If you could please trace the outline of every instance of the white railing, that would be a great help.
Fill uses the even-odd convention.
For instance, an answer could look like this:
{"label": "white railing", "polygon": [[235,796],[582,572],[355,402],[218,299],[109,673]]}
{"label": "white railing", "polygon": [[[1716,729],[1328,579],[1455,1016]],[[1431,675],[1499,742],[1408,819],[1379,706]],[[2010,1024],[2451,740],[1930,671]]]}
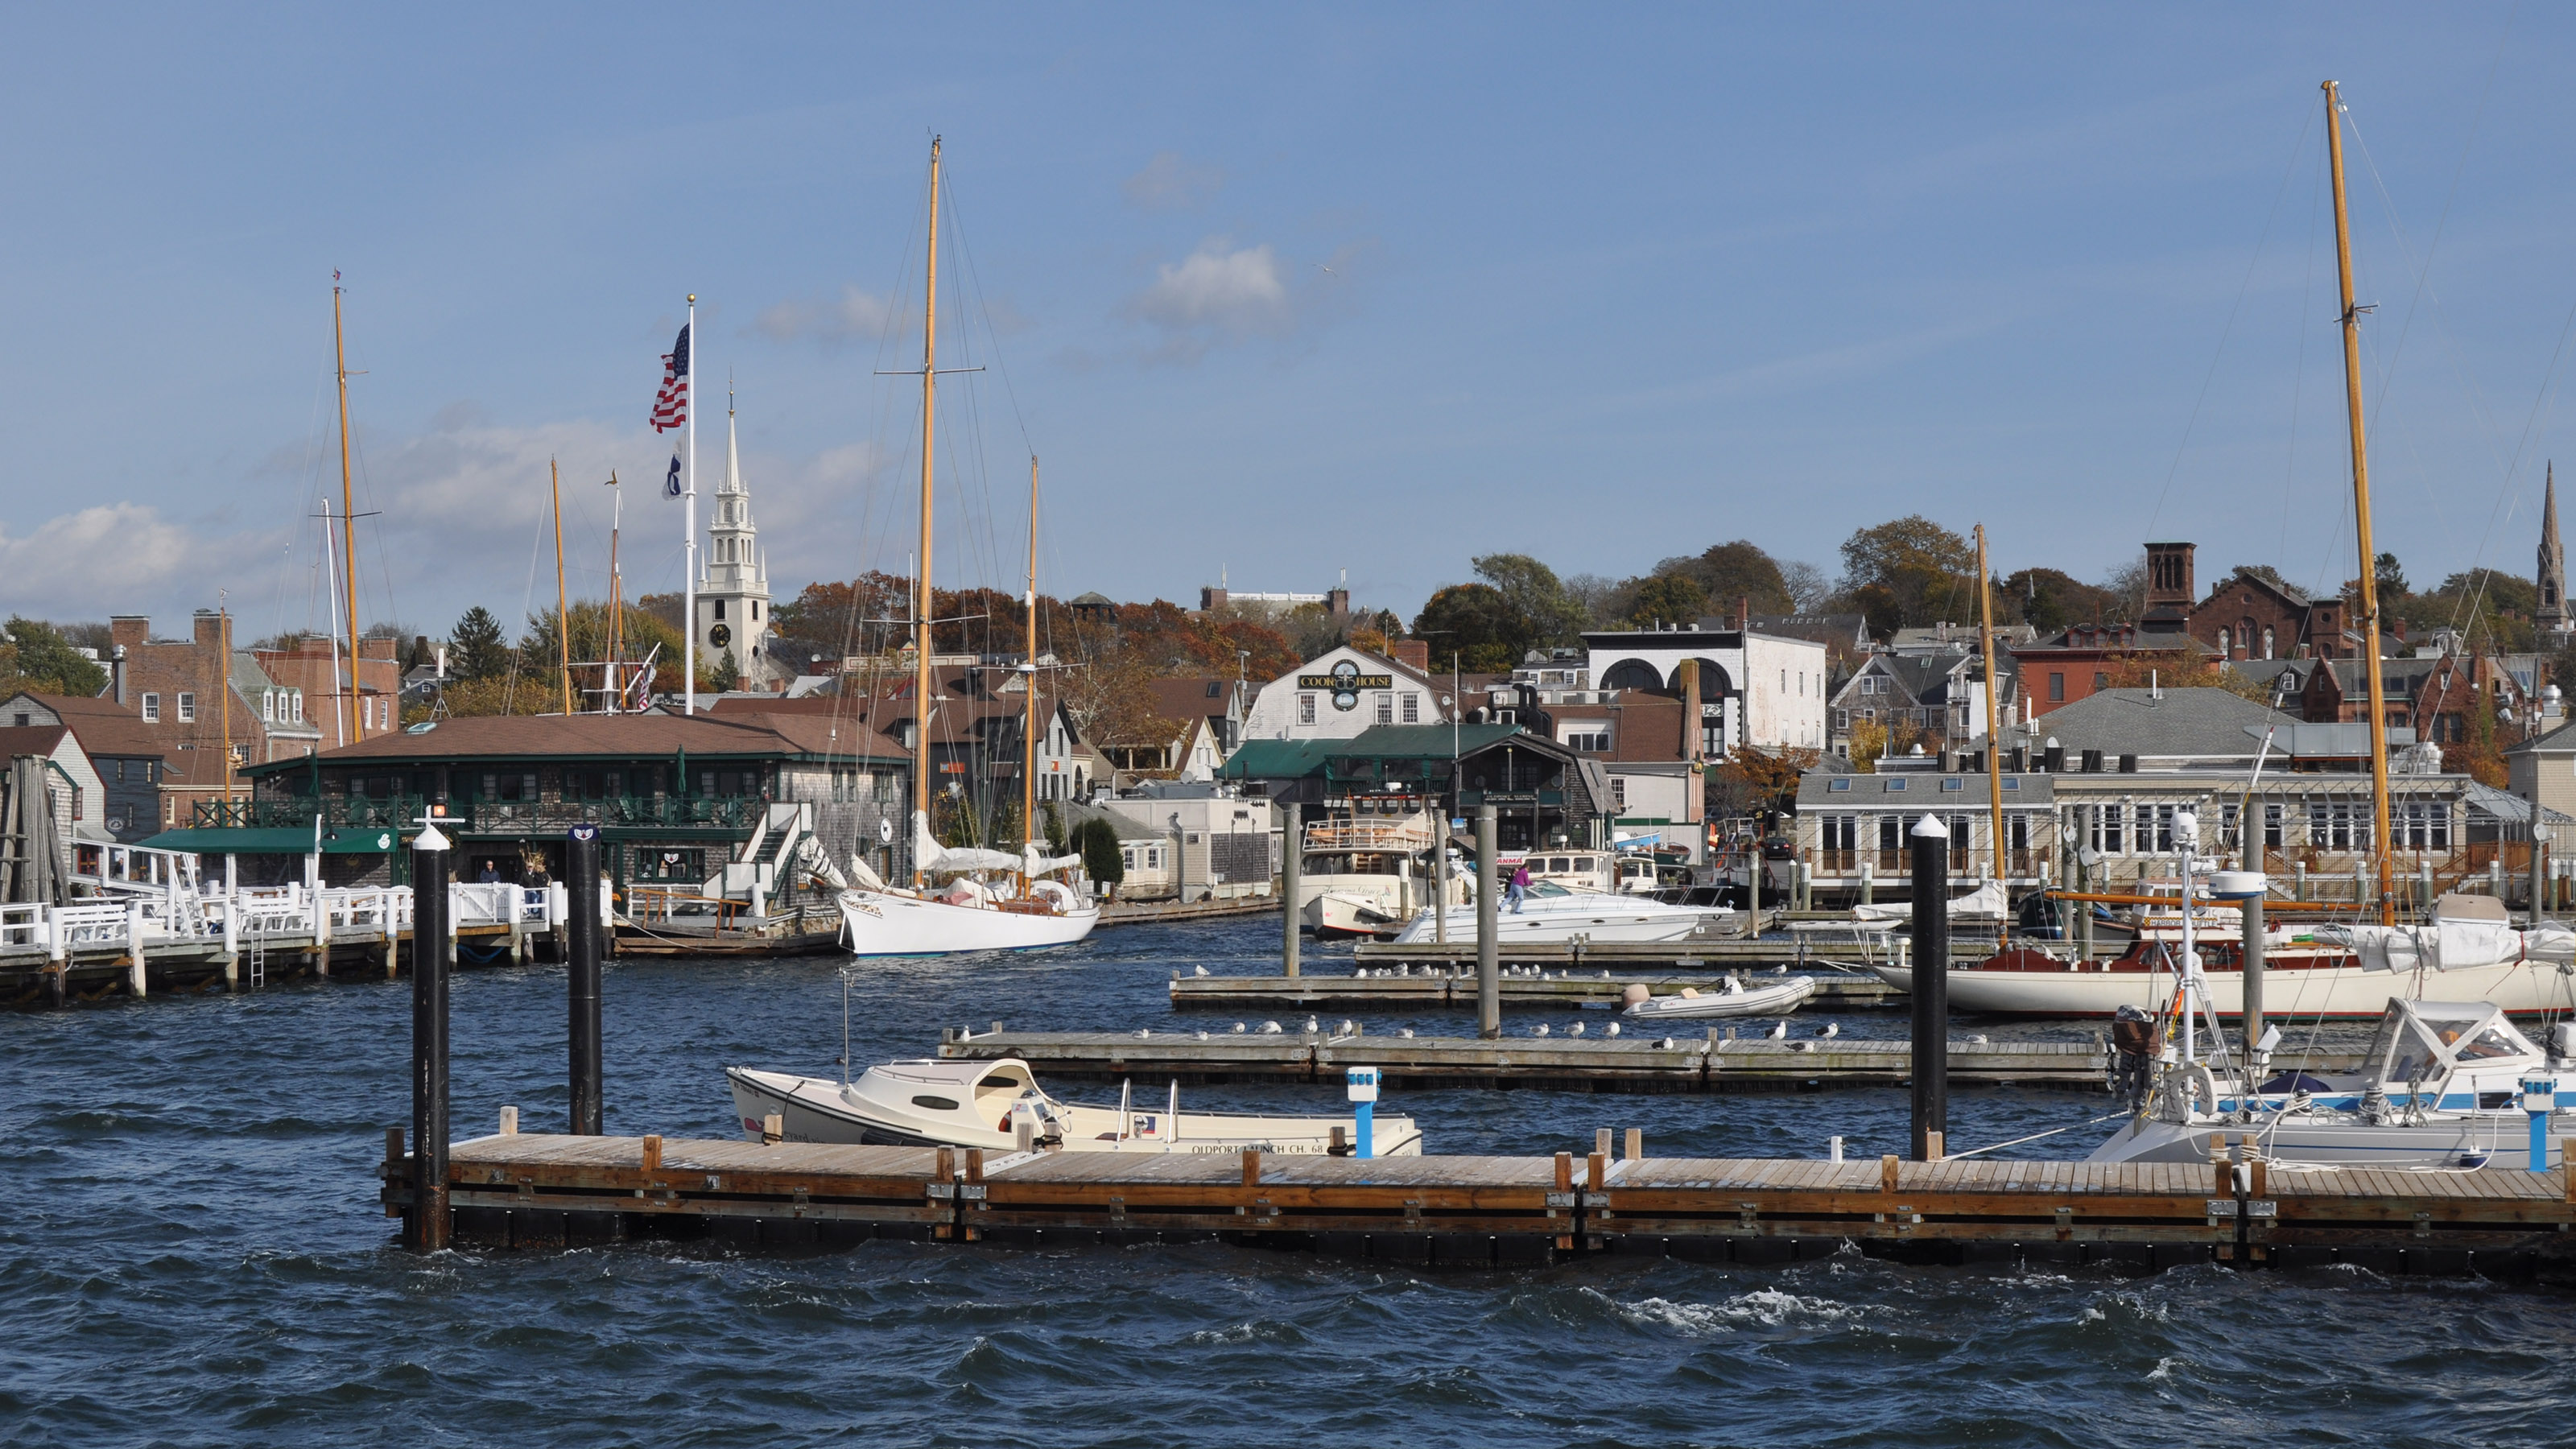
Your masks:
{"label": "white railing", "polygon": [[74,867],[67,879],[110,895],[164,891],[174,886],[193,887],[201,886],[200,861],[197,853],[119,844],[75,842]]}
{"label": "white railing", "polygon": [[[43,950],[56,960],[77,949],[131,948],[138,935],[147,951],[157,943],[221,940],[232,950],[253,942],[299,946],[346,932],[385,939],[413,929],[415,895],[410,887],[350,887],[309,890],[297,884],[206,893],[172,879],[147,894],[139,890],[119,896],[85,898],[60,907],[29,903],[0,906],[0,950]],[[568,917],[568,893],[562,886],[526,887],[511,883],[456,883],[451,885],[451,928],[515,927],[521,931],[551,931]],[[603,889],[602,925],[614,920]]]}

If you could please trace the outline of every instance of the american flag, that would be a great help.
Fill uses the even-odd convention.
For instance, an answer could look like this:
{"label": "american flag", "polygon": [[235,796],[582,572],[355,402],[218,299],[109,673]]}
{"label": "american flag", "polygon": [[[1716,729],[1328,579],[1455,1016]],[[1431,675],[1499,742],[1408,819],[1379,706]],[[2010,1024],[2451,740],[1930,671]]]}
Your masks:
{"label": "american flag", "polygon": [[689,328],[685,323],[678,335],[673,352],[664,355],[665,376],[650,419],[658,432],[686,424],[690,370],[690,347]]}

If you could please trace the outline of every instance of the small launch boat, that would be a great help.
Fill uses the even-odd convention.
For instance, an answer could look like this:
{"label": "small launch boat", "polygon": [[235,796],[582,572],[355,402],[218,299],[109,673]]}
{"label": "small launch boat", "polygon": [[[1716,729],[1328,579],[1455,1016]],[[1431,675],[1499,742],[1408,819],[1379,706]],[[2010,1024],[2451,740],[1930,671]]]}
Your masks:
{"label": "small launch boat", "polygon": [[1795,1010],[1815,993],[1817,983],[1813,977],[1793,976],[1749,987],[1739,978],[1729,977],[1721,990],[1705,991],[1686,987],[1679,993],[1633,1001],[1625,1006],[1622,1014],[1633,1020],[1728,1018],[1781,1015]]}
{"label": "small launch boat", "polygon": [[[1357,1135],[1354,1117],[1265,1117],[1178,1111],[1177,1085],[1163,1106],[1109,1106],[1059,1102],[1041,1090],[1025,1060],[1003,1058],[991,1061],[910,1060],[870,1067],[856,1083],[735,1067],[727,1069],[738,1120],[749,1139],[762,1139],[764,1117],[779,1115],[786,1141],[843,1144],[968,1147],[1007,1152],[1027,1144],[1080,1152],[1234,1154],[1250,1148],[1281,1155],[1323,1155],[1349,1151]],[[1371,1147],[1375,1156],[1420,1155],[1422,1136],[1410,1118],[1376,1115]]]}

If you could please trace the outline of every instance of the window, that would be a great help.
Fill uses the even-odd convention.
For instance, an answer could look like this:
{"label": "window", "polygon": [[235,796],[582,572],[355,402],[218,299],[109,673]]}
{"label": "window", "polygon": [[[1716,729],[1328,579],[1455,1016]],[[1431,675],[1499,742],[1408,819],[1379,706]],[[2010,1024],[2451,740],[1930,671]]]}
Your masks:
{"label": "window", "polygon": [[293,691],[290,696],[293,710],[293,722],[302,723],[304,719],[303,697],[300,691]]}
{"label": "window", "polygon": [[1851,851],[1857,849],[1858,827],[1858,816],[1846,815],[1824,815],[1820,820],[1822,848],[1828,851]]}
{"label": "window", "polygon": [[2096,691],[2107,689],[2108,685],[2107,672],[2097,672],[2094,676],[2093,687]]}
{"label": "window", "polygon": [[2094,807],[2089,827],[2089,847],[2101,854],[2123,854],[2124,823],[2126,808],[2118,803]]}
{"label": "window", "polygon": [[713,601],[713,618],[718,621],[723,621],[726,617],[726,608],[725,601],[719,598]]}
{"label": "window", "polygon": [[1899,777],[1891,777],[1885,780],[1883,789],[1885,793],[1896,793],[1905,791],[1908,783],[1906,779]]}
{"label": "window", "polygon": [[1940,789],[1946,792],[1955,792],[1963,790],[1963,781],[1956,777],[1945,777],[1941,782]]}
{"label": "window", "polygon": [[2418,851],[2448,851],[2450,847],[2450,812],[2447,804],[2439,801],[2406,801],[2392,822],[2392,834],[2397,837],[2402,848]]}
{"label": "window", "polygon": [[2002,779],[2002,789],[2007,793],[2018,792],[2021,788],[2021,779],[2016,776],[2008,776]]}
{"label": "window", "polygon": [[141,696],[141,710],[143,720],[148,723],[159,723],[161,719],[161,705],[160,694],[148,691]]}
{"label": "window", "polygon": [[[2153,831],[2153,848],[2156,853],[2169,853],[2174,850],[2173,838],[2173,825],[2177,807],[2170,805],[2157,805],[2152,807]],[[2143,854],[2147,846],[2148,807],[2140,806],[2139,811],[2139,847]]]}
{"label": "window", "polygon": [[751,619],[756,622],[760,616],[760,604],[758,600],[750,601]]}
{"label": "window", "polygon": [[1316,696],[1310,693],[1302,693],[1297,696],[1297,723],[1301,725],[1315,725],[1317,707]]}
{"label": "window", "polygon": [[[1402,721],[1409,724],[1420,722],[1420,714],[1421,696],[1413,691],[1403,694],[1401,715]],[[1212,684],[1211,692],[1216,688]]]}
{"label": "window", "polygon": [[176,697],[177,717],[178,721],[184,723],[194,721],[196,717],[195,696],[193,692],[179,692]]}
{"label": "window", "polygon": [[1883,814],[1878,817],[1878,849],[1883,853],[1894,853],[1903,849],[1903,838],[1904,824],[1901,816],[1896,814]]}
{"label": "window", "polygon": [[1828,787],[1829,792],[1847,792],[1850,788],[1851,780],[1847,777],[1836,777],[1829,780]]}
{"label": "window", "polygon": [[[2335,851],[2369,851],[2374,824],[2369,803],[2343,800],[2310,800],[2307,807],[2310,847]],[[2447,841],[2447,821],[2443,831]]]}
{"label": "window", "polygon": [[1623,813],[1627,810],[1626,778],[1621,776],[1612,776],[1610,782],[1614,812]]}
{"label": "window", "polygon": [[127,761],[120,759],[115,762],[115,778],[118,783],[125,783]]}
{"label": "window", "polygon": [[2268,849],[2281,849],[2284,843],[2284,807],[2277,803],[2268,803],[2263,806],[2263,846]]}
{"label": "window", "polygon": [[1375,694],[1374,707],[1375,723],[1383,725],[1394,723],[1394,698],[1392,692],[1380,691]]}
{"label": "window", "polygon": [[2063,671],[2053,671],[2049,676],[2049,700],[2054,703],[2065,701],[2065,677]]}
{"label": "window", "polygon": [[262,718],[264,722],[275,722],[278,699],[275,691],[262,691],[261,698]]}

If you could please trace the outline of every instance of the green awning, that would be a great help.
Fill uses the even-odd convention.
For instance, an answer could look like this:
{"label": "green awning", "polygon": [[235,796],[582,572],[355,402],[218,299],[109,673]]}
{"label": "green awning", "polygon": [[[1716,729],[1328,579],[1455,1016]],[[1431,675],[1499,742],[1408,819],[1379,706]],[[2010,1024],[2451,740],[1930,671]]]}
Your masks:
{"label": "green awning", "polygon": [[[311,828],[205,828],[176,829],[163,832],[138,843],[143,847],[214,855],[278,855],[301,856],[313,853],[315,838]],[[322,854],[383,854],[400,847],[399,836],[389,828],[342,827],[323,831],[321,842]]]}

